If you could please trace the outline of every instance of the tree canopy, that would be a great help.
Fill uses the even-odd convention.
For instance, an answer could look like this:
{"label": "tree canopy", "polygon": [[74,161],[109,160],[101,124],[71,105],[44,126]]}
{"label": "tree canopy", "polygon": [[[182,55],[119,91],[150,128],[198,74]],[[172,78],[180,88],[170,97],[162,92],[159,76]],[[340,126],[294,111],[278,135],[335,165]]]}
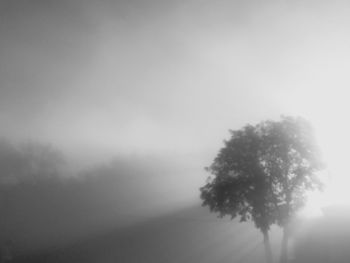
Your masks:
{"label": "tree canopy", "polygon": [[265,234],[273,223],[285,227],[293,214],[305,203],[307,190],[322,189],[322,184],[316,175],[324,166],[321,157],[320,150],[316,143],[314,131],[309,122],[300,117],[283,117],[278,121],[264,121],[256,125],[247,125],[240,130],[230,131],[232,137],[224,142],[224,146],[219,152],[211,165],[205,169],[211,174],[204,186],[200,188],[203,206],[208,206],[212,212],[216,212],[221,216],[237,217],[242,221],[252,220],[257,228]]}

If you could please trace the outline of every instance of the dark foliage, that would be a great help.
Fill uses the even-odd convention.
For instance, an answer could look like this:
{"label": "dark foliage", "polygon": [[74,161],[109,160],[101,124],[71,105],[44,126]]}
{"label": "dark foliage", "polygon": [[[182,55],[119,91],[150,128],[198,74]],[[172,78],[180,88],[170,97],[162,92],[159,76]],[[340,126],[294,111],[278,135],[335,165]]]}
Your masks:
{"label": "dark foliage", "polygon": [[254,126],[248,125],[238,131],[231,131],[231,137],[220,151],[211,166],[205,169],[213,175],[208,178],[207,183],[200,189],[204,207],[208,206],[212,212],[217,212],[221,216],[229,215],[233,218],[239,217],[241,221],[252,220],[261,232],[268,231],[272,224],[286,225],[289,219],[304,203],[307,190],[321,189],[322,185],[316,175],[324,166],[320,157],[320,152],[317,146],[313,130],[310,124],[302,118],[282,117],[281,121],[264,121]]}

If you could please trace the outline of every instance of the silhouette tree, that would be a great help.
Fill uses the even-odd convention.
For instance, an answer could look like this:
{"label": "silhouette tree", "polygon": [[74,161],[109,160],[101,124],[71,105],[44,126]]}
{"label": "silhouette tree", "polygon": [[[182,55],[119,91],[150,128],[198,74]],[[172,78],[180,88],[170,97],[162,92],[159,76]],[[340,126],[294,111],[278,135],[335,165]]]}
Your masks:
{"label": "silhouette tree", "polygon": [[322,189],[322,183],[315,175],[324,167],[311,125],[304,118],[282,117],[280,121],[264,121],[254,126],[249,124],[237,131],[231,131],[231,139],[225,142],[225,146],[221,149],[211,165],[206,170],[212,174],[208,179],[206,184],[200,188],[203,206],[208,206],[212,212],[218,212],[220,217],[228,215],[233,219],[237,217],[242,221],[253,220],[255,226],[263,233],[266,258],[266,262],[272,262],[272,253],[268,233],[272,224],[277,224],[283,228],[283,236],[281,250],[281,262],[286,262],[289,223],[293,215],[306,201],[307,190]]}

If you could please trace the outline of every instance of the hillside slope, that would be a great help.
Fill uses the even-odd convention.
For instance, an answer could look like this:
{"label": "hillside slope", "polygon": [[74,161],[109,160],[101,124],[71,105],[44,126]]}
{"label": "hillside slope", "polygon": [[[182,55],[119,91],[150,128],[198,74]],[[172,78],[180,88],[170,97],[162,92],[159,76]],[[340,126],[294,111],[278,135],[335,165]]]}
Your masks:
{"label": "hillside slope", "polygon": [[260,262],[264,255],[261,234],[250,223],[240,223],[226,219],[219,219],[200,206],[193,206],[162,217],[124,228],[115,229],[101,235],[92,237],[72,245],[30,255],[17,260],[16,262],[33,262],[76,263],[81,262],[90,263],[119,262],[123,263],[144,262],[160,263],[167,262],[180,262],[187,263],[194,262],[209,263],[218,262],[222,263],[235,262]]}

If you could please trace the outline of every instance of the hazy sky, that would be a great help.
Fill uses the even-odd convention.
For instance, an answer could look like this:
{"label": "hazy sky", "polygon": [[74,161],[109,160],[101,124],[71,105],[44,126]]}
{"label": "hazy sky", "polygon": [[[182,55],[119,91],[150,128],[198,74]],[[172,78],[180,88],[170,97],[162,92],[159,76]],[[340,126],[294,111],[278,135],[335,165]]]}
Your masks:
{"label": "hazy sky", "polygon": [[341,2],[321,1],[302,1],[190,0],[186,1],[154,0],[87,1],[49,0],[1,0],[0,5],[0,135],[16,139],[31,139],[47,141],[68,152],[134,154],[197,156],[209,162],[228,135],[227,130],[239,128],[246,123],[254,123],[269,118],[276,118],[281,114],[301,114],[315,121],[318,127],[339,127],[343,135],[350,129],[342,124],[347,110],[347,88],[350,82],[348,71],[350,64],[349,5]]}

